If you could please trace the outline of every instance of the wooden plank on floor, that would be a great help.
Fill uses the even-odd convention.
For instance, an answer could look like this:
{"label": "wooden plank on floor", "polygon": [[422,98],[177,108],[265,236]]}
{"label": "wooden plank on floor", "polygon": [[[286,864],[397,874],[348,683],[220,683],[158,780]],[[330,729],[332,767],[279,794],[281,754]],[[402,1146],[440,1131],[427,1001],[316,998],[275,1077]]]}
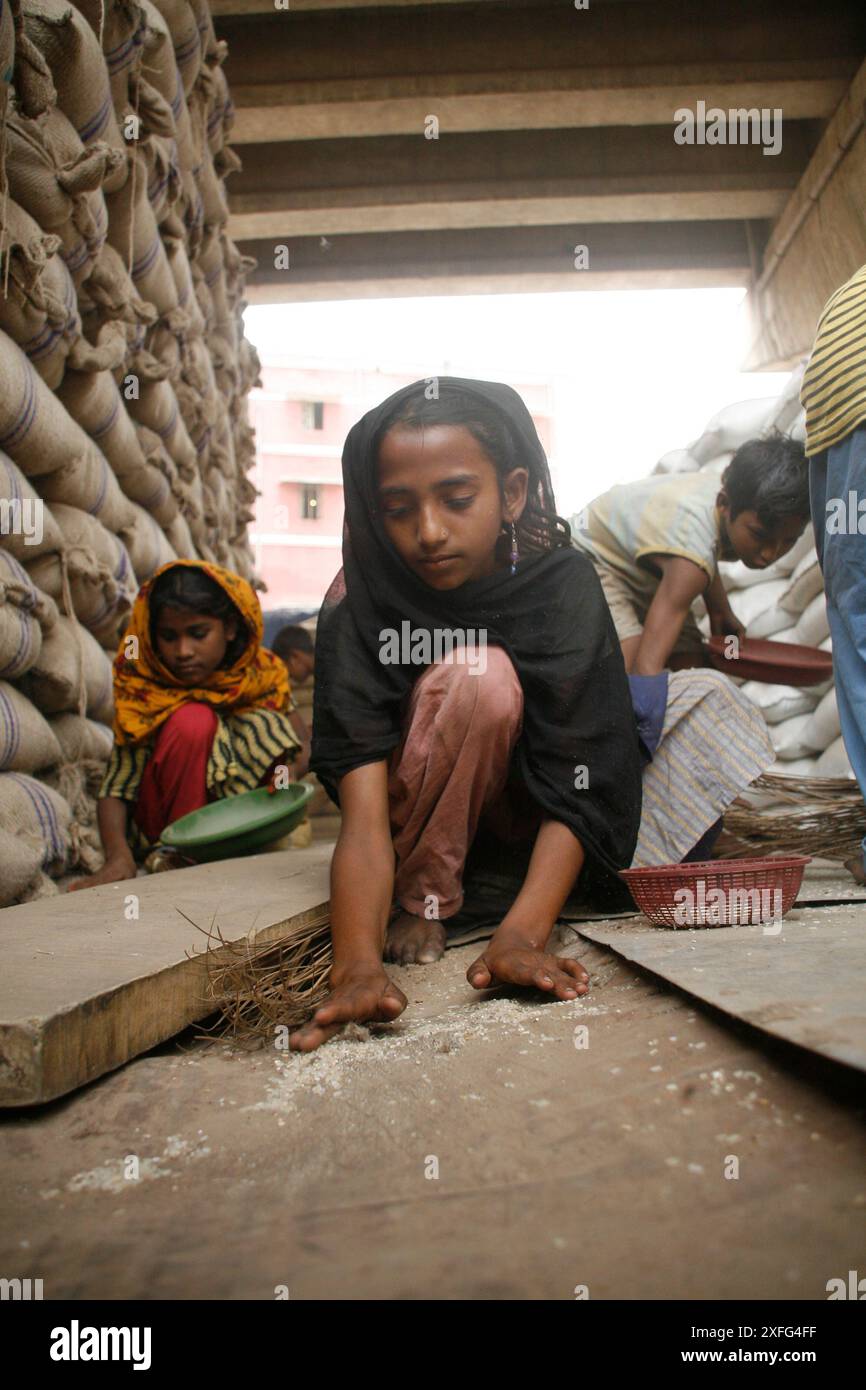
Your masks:
{"label": "wooden plank on floor", "polygon": [[146,877],[4,909],[0,916],[4,968],[0,980],[0,1106],[30,1105],[61,1096],[157,1045],[213,1010],[207,999],[207,969],[203,957],[209,941],[203,932],[220,932],[227,942],[266,941],[280,935],[289,924],[300,926],[327,919],[328,872],[333,846],[325,842],[307,849],[263,854]]}
{"label": "wooden plank on floor", "polygon": [[763,1031],[860,1070],[866,1070],[866,996],[862,984],[866,961],[866,908],[858,905],[797,908],[784,919],[778,935],[767,934],[761,926],[690,929],[655,928],[644,918],[621,924],[576,924],[575,929],[588,940],[608,946],[626,959],[726,1013]]}

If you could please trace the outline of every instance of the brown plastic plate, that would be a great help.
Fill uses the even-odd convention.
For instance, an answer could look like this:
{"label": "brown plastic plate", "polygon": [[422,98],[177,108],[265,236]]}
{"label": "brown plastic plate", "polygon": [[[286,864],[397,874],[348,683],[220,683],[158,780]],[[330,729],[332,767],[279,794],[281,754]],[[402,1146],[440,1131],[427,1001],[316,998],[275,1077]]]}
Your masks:
{"label": "brown plastic plate", "polygon": [[712,663],[719,670],[736,677],[770,683],[805,687],[818,684],[831,678],[833,673],[832,654],[813,647],[761,639],[742,639],[734,650],[737,655],[726,656],[726,649],[732,640],[722,635],[709,637],[706,644]]}

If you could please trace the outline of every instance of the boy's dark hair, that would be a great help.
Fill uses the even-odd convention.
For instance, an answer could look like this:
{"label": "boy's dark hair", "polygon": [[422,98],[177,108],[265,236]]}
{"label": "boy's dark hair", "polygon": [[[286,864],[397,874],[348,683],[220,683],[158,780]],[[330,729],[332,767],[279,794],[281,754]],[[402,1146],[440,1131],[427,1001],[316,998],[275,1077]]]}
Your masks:
{"label": "boy's dark hair", "polygon": [[250,639],[249,629],[237,607],[221,587],[202,569],[178,565],[166,571],[156,581],[150,593],[149,606],[151,643],[155,645],[155,634],[160,615],[167,608],[184,609],[227,622],[234,620],[237,625],[237,635],[228,645],[222,665],[231,666],[239,659]]}
{"label": "boy's dark hair", "polygon": [[313,640],[309,631],[300,625],[286,625],[278,631],[271,645],[271,650],[285,662],[292,650],[312,655],[315,649]]}
{"label": "boy's dark hair", "polygon": [[[534,458],[528,457],[513,434],[507,417],[492,405],[444,384],[437,399],[428,398],[422,381],[416,393],[405,400],[397,413],[389,420],[385,433],[396,425],[421,431],[425,426],[450,425],[465,427],[489,457],[497,473],[501,487],[508,473],[518,467],[527,467],[529,474],[526,506],[515,526],[521,548],[535,553],[572,545],[569,523],[538,502],[540,480]],[[507,555],[510,542],[503,532],[498,543],[503,555]]]}
{"label": "boy's dark hair", "polygon": [[776,528],[784,518],[795,516],[809,517],[810,511],[808,467],[803,443],[777,432],[767,437],[748,440],[737,450],[722,476],[721,484],[728,495],[732,520],[744,510],[755,510],[762,524],[769,530]]}

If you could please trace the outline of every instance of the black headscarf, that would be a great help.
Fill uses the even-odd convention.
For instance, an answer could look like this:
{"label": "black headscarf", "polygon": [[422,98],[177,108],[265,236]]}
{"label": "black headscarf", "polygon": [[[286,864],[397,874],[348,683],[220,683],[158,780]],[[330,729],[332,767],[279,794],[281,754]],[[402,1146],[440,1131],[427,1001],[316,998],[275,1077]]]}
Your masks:
{"label": "black headscarf", "polygon": [[[559,547],[522,557],[513,576],[508,567],[445,592],[432,589],[405,564],[385,533],[377,493],[377,457],[380,440],[404,403],[424,392],[423,381],[398,391],[352,426],[343,451],[345,518],[342,568],[327,593],[318,621],[311,766],[336,802],[338,779],[360,765],[387,759],[400,740],[403,703],[423,667],[381,663],[382,632],[408,621],[413,631],[486,629],[488,645],[500,645],[512,660],[524,693],[523,730],[514,754],[518,773],[533,799],[547,815],[569,826],[584,846],[591,878],[600,884],[631,863],[641,816],[641,765],[637,729],[619,642],[597,575],[588,557],[569,544],[564,531]],[[555,515],[555,502],[546,458],[528,409],[513,388],[496,383],[441,376],[438,392],[457,391],[497,409],[516,448],[515,464],[529,468],[529,506]]]}

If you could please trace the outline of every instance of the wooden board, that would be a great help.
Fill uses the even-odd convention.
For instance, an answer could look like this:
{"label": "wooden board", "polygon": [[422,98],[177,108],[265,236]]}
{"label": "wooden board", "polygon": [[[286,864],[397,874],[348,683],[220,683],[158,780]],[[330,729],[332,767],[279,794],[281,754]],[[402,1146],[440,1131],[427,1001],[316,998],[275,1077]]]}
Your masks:
{"label": "wooden board", "polygon": [[671,930],[653,927],[644,917],[624,924],[578,925],[574,928],[587,939],[607,945],[628,960],[728,1014],[766,1032],[847,1065],[866,1071],[866,995],[862,983],[866,962],[866,908],[846,905],[795,909],[782,921],[779,936],[765,935],[761,926]]}
{"label": "wooden board", "polygon": [[302,850],[262,854],[93,888],[0,911],[3,969],[0,979],[0,1106],[30,1105],[62,1096],[158,1044],[214,1010],[207,997],[206,932],[220,931],[227,942],[273,940],[289,926],[327,920],[328,872],[333,846],[327,843]]}

